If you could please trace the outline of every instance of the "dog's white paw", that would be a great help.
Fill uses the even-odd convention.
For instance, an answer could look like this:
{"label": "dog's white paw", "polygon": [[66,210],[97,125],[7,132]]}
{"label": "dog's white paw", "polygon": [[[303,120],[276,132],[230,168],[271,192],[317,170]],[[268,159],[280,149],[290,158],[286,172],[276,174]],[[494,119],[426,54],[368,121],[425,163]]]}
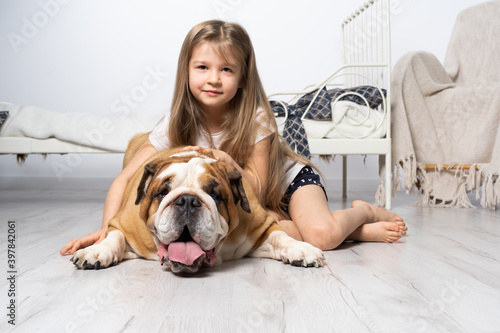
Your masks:
{"label": "dog's white paw", "polygon": [[283,231],[276,231],[271,233],[266,241],[258,248],[249,255],[255,257],[267,257],[279,260],[281,260],[286,263],[289,263],[295,266],[310,267],[320,267],[324,265],[325,258],[322,251],[308,243],[295,240],[289,236]]}
{"label": "dog's white paw", "polygon": [[82,269],[96,269],[105,268],[114,265],[123,259],[125,247],[125,239],[123,235],[120,231],[111,231],[108,235],[101,243],[93,245],[87,248],[76,251],[72,259],[71,260],[76,267]]}
{"label": "dog's white paw", "polygon": [[297,241],[292,239],[289,243],[287,247],[281,250],[281,260],[294,266],[311,267],[320,267],[324,265],[325,258],[322,251],[308,243],[304,242]]}
{"label": "dog's white paw", "polygon": [[75,266],[81,269],[96,269],[105,268],[115,264],[119,261],[108,247],[98,246],[101,244],[96,244],[84,249],[79,250],[76,252],[71,260]]}

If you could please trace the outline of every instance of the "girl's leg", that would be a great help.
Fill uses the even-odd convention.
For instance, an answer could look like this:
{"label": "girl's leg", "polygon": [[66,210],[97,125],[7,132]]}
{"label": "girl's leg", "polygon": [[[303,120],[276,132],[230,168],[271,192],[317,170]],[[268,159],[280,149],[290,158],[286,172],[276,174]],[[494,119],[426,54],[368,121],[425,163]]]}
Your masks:
{"label": "girl's leg", "polygon": [[[284,220],[278,222],[288,234],[297,239],[306,241],[323,250],[329,250],[335,248],[352,235],[352,239],[370,241],[395,241],[401,237],[400,225],[394,221],[399,220],[404,227],[404,223],[398,216],[378,207],[373,206],[361,201],[354,201],[352,208],[330,212],[326,198],[321,187],[314,185],[306,185],[295,191],[290,200],[289,213],[292,221]],[[374,225],[369,229],[357,231],[360,226],[380,221],[388,223]]]}

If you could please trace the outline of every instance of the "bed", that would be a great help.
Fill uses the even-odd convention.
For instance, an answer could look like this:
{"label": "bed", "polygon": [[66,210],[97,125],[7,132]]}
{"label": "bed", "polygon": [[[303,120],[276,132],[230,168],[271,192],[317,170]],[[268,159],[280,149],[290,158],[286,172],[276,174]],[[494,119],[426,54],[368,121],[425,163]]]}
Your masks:
{"label": "bed", "polygon": [[[343,197],[347,196],[347,155],[380,155],[379,164],[380,184],[375,195],[375,202],[381,206],[391,209],[392,182],[390,125],[391,121],[390,89],[391,75],[390,9],[388,0],[369,0],[357,9],[343,21],[342,26],[344,64],[335,70],[322,81],[295,92],[278,92],[269,96],[274,109],[278,125],[285,138],[297,152],[307,157],[311,155],[342,155],[343,169]],[[330,113],[325,116],[325,104]]]}
{"label": "bed", "polygon": [[102,115],[76,112],[68,113],[60,113],[44,109],[40,107],[17,105],[5,102],[0,102],[0,113],[8,114],[0,129],[0,154],[15,154],[19,155],[40,154],[102,153],[123,153],[127,146],[128,141],[137,133],[150,131],[162,117],[145,117],[134,114],[122,115],[118,114]]}
{"label": "bed", "polygon": [[[391,209],[391,148],[390,123],[390,43],[389,0],[369,0],[357,9],[342,22],[343,50],[344,64],[327,76],[324,81],[294,92],[278,92],[269,96],[280,130],[296,151],[308,157],[312,155],[343,155],[343,196],[347,194],[347,155],[380,155],[380,185],[376,193],[376,203]],[[10,113],[0,130],[0,154],[16,154],[23,157],[30,154],[115,153],[123,153],[127,142],[134,134],[151,130],[159,119],[154,117],[146,119],[132,116],[104,116],[77,114],[59,114],[38,108],[0,103],[0,112]],[[321,103],[328,114],[318,116],[318,107]],[[303,104],[297,117],[297,103]],[[49,116],[43,119],[44,114]]]}

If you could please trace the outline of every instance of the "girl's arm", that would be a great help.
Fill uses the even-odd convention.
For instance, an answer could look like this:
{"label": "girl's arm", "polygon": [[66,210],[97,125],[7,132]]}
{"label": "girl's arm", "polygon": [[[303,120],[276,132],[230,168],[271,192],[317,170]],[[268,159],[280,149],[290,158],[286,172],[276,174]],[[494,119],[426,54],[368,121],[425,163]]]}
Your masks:
{"label": "girl's arm", "polygon": [[243,175],[247,174],[247,179],[250,178],[249,180],[251,185],[258,197],[261,202],[264,198],[266,191],[266,186],[268,179],[268,171],[270,148],[270,135],[268,137],[260,141],[254,145],[254,148],[252,153],[244,168],[244,172]]}
{"label": "girl's arm", "polygon": [[116,215],[121,206],[125,190],[131,178],[143,163],[150,157],[158,152],[151,144],[148,139],[129,162],[129,163],[120,173],[115,179],[111,185],[105,201],[101,230],[91,233],[87,236],[71,240],[60,252],[60,254],[73,254],[79,249],[101,242],[105,237],[109,220]]}

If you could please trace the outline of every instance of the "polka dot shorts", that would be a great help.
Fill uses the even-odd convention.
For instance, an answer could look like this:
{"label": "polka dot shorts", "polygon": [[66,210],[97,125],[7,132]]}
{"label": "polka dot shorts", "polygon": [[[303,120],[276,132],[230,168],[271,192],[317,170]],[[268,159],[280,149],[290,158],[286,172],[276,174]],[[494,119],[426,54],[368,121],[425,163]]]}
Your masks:
{"label": "polka dot shorts", "polygon": [[321,182],[319,174],[318,176],[311,167],[306,166],[303,167],[290,184],[284,194],[282,201],[282,206],[285,212],[288,214],[288,207],[290,199],[294,192],[303,186],[308,185],[316,185],[322,188],[326,198],[328,199],[324,187]]}

